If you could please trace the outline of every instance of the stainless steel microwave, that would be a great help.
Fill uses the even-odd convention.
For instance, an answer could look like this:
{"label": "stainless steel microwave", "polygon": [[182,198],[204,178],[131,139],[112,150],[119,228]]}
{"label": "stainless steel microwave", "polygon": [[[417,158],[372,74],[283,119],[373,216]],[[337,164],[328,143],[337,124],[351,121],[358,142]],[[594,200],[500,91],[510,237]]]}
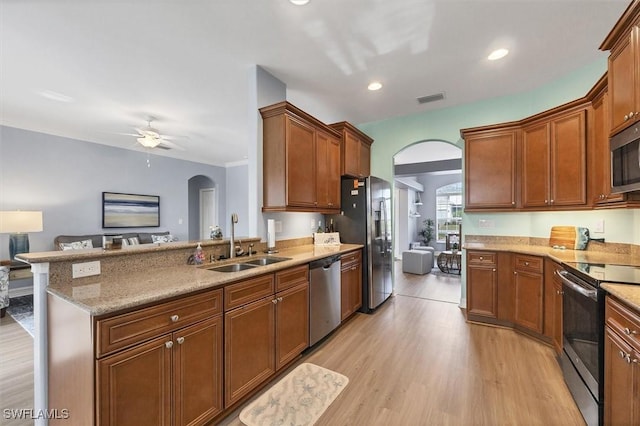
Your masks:
{"label": "stainless steel microwave", "polygon": [[636,124],[624,130],[610,139],[611,161],[612,193],[620,193],[640,190],[640,124]]}

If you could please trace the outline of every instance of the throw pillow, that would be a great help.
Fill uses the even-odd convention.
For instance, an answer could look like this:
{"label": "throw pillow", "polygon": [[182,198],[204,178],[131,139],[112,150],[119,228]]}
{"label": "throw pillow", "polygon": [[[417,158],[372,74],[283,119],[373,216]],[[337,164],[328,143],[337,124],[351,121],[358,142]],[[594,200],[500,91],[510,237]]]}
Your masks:
{"label": "throw pillow", "polygon": [[155,243],[164,243],[171,242],[175,240],[173,236],[170,234],[166,235],[152,235],[152,241]]}
{"label": "throw pillow", "polygon": [[[132,237],[127,239],[128,245],[139,245],[139,238],[137,237]],[[125,238],[124,240],[123,238],[123,244],[124,242]]]}
{"label": "throw pillow", "polygon": [[67,243],[60,243],[60,249],[63,250],[67,250],[88,249],[92,249],[93,247],[92,240],[88,239],[89,240],[85,240]]}

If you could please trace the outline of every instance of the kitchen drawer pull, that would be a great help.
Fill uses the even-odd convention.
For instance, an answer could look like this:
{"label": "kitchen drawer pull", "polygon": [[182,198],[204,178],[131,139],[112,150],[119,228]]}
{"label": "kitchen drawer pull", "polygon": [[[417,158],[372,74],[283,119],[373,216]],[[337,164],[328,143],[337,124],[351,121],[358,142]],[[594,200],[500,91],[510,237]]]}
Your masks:
{"label": "kitchen drawer pull", "polygon": [[170,318],[173,323],[178,322],[179,318],[179,316],[177,315],[172,315]]}
{"label": "kitchen drawer pull", "polygon": [[624,333],[627,335],[636,335],[637,333],[637,331],[635,330],[631,330],[627,327],[624,328]]}
{"label": "kitchen drawer pull", "polygon": [[178,337],[176,340],[178,344],[183,344],[185,339],[184,337]]}
{"label": "kitchen drawer pull", "polygon": [[173,341],[169,341],[165,342],[165,347],[169,349],[173,347]]}

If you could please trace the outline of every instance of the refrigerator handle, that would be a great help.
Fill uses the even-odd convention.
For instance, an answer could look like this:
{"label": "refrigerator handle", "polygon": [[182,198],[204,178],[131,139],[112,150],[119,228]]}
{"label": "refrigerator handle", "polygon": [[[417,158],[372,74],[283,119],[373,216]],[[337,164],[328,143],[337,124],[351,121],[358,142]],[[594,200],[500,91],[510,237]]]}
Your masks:
{"label": "refrigerator handle", "polygon": [[383,234],[381,252],[383,258],[386,255],[387,249],[387,230],[388,222],[386,206],[386,201],[384,197],[381,200],[380,210],[381,208],[381,215],[383,223],[381,227],[381,231]]}

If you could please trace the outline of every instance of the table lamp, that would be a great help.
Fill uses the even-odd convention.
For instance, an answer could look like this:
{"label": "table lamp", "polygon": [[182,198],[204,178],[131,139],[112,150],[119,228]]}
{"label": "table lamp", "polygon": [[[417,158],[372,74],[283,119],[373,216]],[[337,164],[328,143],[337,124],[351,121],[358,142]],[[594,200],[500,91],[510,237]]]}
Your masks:
{"label": "table lamp", "polygon": [[29,253],[29,247],[28,232],[39,232],[43,231],[42,211],[0,211],[0,233],[6,233],[10,234],[9,246],[10,258],[12,261],[17,253]]}

